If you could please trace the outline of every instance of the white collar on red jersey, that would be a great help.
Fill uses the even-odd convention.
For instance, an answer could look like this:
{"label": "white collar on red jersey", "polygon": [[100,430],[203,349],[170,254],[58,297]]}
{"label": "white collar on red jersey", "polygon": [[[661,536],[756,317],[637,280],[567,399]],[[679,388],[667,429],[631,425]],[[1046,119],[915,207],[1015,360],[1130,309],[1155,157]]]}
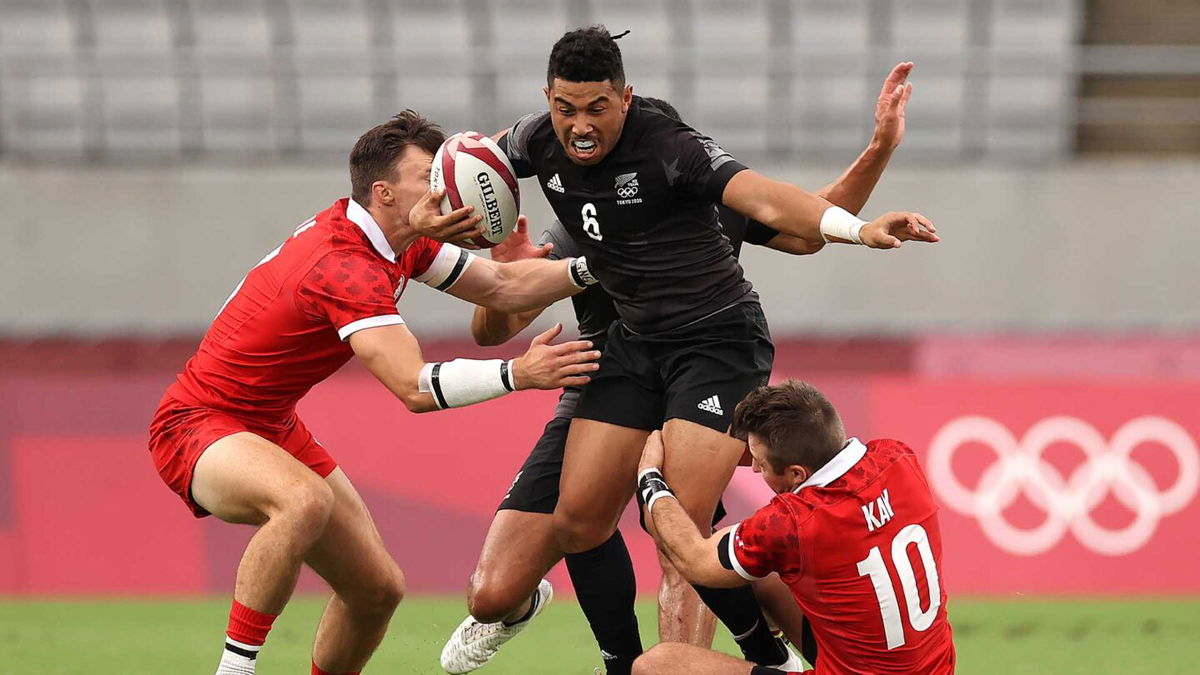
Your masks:
{"label": "white collar on red jersey", "polygon": [[348,219],[356,224],[366,235],[378,253],[390,262],[396,263],[396,254],[388,242],[382,230],[373,217],[368,211],[351,198],[347,202],[346,215]]}
{"label": "white collar on red jersey", "polygon": [[797,492],[806,487],[824,487],[842,476],[861,460],[866,453],[867,447],[856,438],[849,438],[842,450],[793,491]]}

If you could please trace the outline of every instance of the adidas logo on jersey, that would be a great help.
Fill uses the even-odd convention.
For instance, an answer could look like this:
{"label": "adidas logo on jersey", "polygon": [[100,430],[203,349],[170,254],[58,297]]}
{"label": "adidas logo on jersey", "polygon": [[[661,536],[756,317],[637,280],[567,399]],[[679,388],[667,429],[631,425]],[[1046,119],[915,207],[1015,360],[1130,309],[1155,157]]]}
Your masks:
{"label": "adidas logo on jersey", "polygon": [[718,415],[723,415],[724,413],[717,395],[714,395],[700,402],[697,407],[702,410]]}
{"label": "adidas logo on jersey", "polygon": [[546,187],[561,194],[565,192],[564,188],[560,179],[559,174],[555,173],[546,184]]}

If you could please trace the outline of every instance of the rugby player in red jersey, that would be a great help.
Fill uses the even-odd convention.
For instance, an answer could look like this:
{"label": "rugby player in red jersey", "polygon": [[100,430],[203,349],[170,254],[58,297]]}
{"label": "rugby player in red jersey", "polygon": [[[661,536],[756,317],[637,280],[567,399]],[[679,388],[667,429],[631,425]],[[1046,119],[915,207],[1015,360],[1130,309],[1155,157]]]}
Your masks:
{"label": "rugby player in red jersey", "polygon": [[[638,497],[659,547],[688,581],[713,587],[737,587],[776,572],[791,589],[793,597],[811,623],[818,647],[817,674],[867,673],[878,674],[917,673],[939,675],[955,672],[955,652],[946,611],[947,594],[941,578],[941,538],[936,506],[924,474],[912,450],[899,441],[847,439],[838,412],[818,390],[803,382],[788,381],[752,391],[736,408],[730,433],[747,443],[753,467],[778,496],[751,517],[706,539],[701,535],[662,477],[662,433],[656,432],[647,440],[639,468]],[[783,672],[691,645],[664,642],[640,657],[633,667],[634,674],[778,675]]]}
{"label": "rugby player in red jersey", "polygon": [[589,278],[583,258],[498,263],[418,234],[418,229],[451,241],[479,233],[469,207],[441,216],[439,194],[429,193],[430,160],[445,138],[441,128],[409,110],[363,134],[350,155],[352,193],[299,226],[288,239],[250,271],[215,318],[199,348],[161,400],[150,429],[150,452],[161,476],[198,518],[211,514],[225,521],[258,526],[239,564],[226,642],[217,675],[250,675],[273,622],[290,598],[303,563],[327,581],[334,591],[317,628],[312,655],[312,673],[359,673],[377,646],[404,591],[404,576],[388,553],[360,496],[336,463],[295,414],[296,402],[355,355],[413,413],[469,405],[525,388],[553,389],[586,383],[599,355],[586,340],[550,345],[561,325],[536,337],[525,355],[510,361],[461,359],[428,364],[397,310],[397,302],[410,278],[469,301],[508,312],[538,308],[581,290]]}

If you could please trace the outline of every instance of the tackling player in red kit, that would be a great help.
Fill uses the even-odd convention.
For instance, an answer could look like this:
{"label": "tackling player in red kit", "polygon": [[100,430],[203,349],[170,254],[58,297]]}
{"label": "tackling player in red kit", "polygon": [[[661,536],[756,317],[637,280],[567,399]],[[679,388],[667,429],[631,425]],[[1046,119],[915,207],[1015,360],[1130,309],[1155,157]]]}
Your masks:
{"label": "tackling player in red kit", "polygon": [[[745,521],[703,540],[661,476],[662,444],[657,432],[647,443],[640,468],[638,494],[660,547],[690,582],[729,587],[778,573],[809,620],[818,645],[817,674],[869,673],[874,674],[926,673],[938,675],[955,672],[955,653],[946,610],[947,593],[941,578],[941,539],[936,505],[913,451],[899,441],[846,439],[838,413],[819,391],[803,382],[790,381],[752,391],[736,409],[730,433],[747,442],[753,468],[778,495]],[[634,674],[706,673],[768,675],[783,672],[690,645],[662,643],[635,662]]]}
{"label": "tackling player in red kit", "polygon": [[580,291],[590,278],[583,257],[560,261],[533,260],[500,264],[419,233],[454,242],[480,233],[469,206],[441,216],[439,194],[429,193],[430,160],[445,138],[440,127],[407,110],[360,137],[350,156],[352,193],[309,220],[251,270],[220,311],[195,354],[163,397],[150,428],[150,451],[160,475],[198,517],[212,514],[224,521],[258,526],[238,566],[233,605],[217,675],[251,675],[271,625],[290,597],[302,565],[309,565],[334,591],[317,628],[312,655],[313,675],[359,673],[380,641],[404,590],[404,580],[351,481],[295,414],[296,402],[355,355],[413,413],[474,404],[525,388],[555,389],[587,382],[599,355],[586,340],[550,345],[561,325],[536,337],[526,354],[510,361],[461,359],[427,364],[397,309],[397,302],[411,278],[471,302],[507,311],[531,310]]}

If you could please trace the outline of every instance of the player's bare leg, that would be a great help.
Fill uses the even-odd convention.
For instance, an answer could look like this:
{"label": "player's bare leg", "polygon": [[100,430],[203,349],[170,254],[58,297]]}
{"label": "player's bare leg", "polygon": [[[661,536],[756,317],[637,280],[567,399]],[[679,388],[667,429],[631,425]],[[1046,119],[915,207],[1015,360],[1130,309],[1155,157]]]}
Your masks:
{"label": "player's bare leg", "polygon": [[715,633],[716,617],[701,600],[693,587],[681,578],[675,568],[660,552],[658,556],[663,575],[663,582],[659,584],[658,607],[659,639],[663,642],[680,642],[710,648]]}
{"label": "player's bare leg", "polygon": [[488,531],[476,568],[470,579],[468,605],[471,615],[480,622],[516,621],[529,612],[532,596],[541,580],[562,557],[555,538],[552,515],[504,509],[497,512]]}
{"label": "player's bare leg", "polygon": [[312,652],[313,663],[323,671],[331,673],[348,673],[361,671],[384,636],[389,622],[404,593],[404,576],[388,552],[364,502],[340,467],[325,479],[335,497],[333,512],[322,535],[308,552],[306,563],[328,583],[334,592],[326,606],[317,629]]}
{"label": "player's bare leg", "polygon": [[[687,420],[676,418],[664,423],[663,434],[665,452],[663,474],[700,532],[707,536],[711,533],[712,516],[719,500],[745,450],[745,444],[726,434]],[[696,589],[704,602],[725,624],[748,659],[764,665],[773,666],[800,661],[780,641],[773,637],[750,589],[744,587],[739,589]],[[664,572],[662,584],[670,589],[670,598],[683,596],[682,586],[690,586],[678,575]],[[666,615],[669,622],[680,624],[696,614],[673,614],[673,609]],[[685,627],[685,634],[695,634],[695,628]]]}
{"label": "player's bare leg", "polygon": [[577,418],[572,421],[567,441],[560,484],[560,496],[553,518],[555,534],[560,548],[567,553],[582,552],[603,544],[615,531],[621,515],[632,497],[636,481],[636,470],[642,447],[650,432],[586,419]]}
{"label": "player's bare leg", "polygon": [[750,675],[754,668],[753,664],[726,654],[687,644],[663,642],[649,650],[635,661],[632,675]]}
{"label": "player's bare leg", "polygon": [[502,509],[494,517],[470,583],[468,594],[469,616],[458,626],[445,645],[440,656],[441,666],[449,673],[465,673],[484,666],[507,641],[516,636],[545,606],[552,596],[552,587],[543,578],[562,557],[555,540],[551,515]]}
{"label": "player's bare leg", "polygon": [[334,500],[333,491],[318,475],[278,446],[254,434],[242,432],[217,440],[201,455],[194,470],[191,489],[194,502],[225,522],[258,525],[259,529],[247,545],[237,571],[229,636],[219,672],[252,674],[254,660],[275,616],[281,612],[293,592],[304,557],[323,532],[333,510]]}

